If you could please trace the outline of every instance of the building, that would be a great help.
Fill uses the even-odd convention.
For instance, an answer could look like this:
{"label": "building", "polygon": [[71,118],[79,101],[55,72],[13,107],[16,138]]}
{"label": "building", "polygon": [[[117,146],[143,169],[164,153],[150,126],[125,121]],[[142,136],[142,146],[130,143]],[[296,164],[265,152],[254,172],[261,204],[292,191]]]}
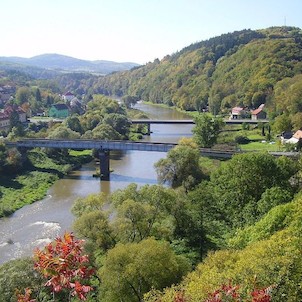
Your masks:
{"label": "building", "polygon": [[241,119],[243,115],[245,115],[246,112],[245,112],[244,108],[240,107],[236,107],[232,108],[230,119]]}
{"label": "building", "polygon": [[53,104],[49,110],[49,117],[52,117],[62,119],[67,118],[69,115],[69,107],[65,104]]}
{"label": "building", "polygon": [[66,92],[66,93],[62,95],[62,99],[66,102],[69,102],[76,96],[73,94],[69,91]]}
{"label": "building", "polygon": [[8,115],[3,112],[0,112],[0,130],[8,130],[10,126],[10,119]]}
{"label": "building", "polygon": [[3,113],[5,113],[9,118],[13,112],[17,112],[19,117],[19,121],[22,123],[26,123],[27,121],[27,117],[26,113],[20,106],[14,105],[9,105],[4,108]]}
{"label": "building", "polygon": [[253,120],[257,120],[266,119],[266,114],[263,110],[263,107],[260,108],[260,107],[256,109],[251,111],[251,119]]}
{"label": "building", "polygon": [[299,130],[295,132],[291,138],[286,141],[286,143],[289,143],[294,144],[298,143],[301,138],[302,140],[302,130]]}

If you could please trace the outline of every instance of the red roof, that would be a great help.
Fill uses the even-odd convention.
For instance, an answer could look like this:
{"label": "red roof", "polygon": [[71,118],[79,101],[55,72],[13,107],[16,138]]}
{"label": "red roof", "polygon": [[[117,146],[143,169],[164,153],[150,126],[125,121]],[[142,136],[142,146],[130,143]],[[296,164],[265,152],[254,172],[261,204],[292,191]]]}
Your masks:
{"label": "red roof", "polygon": [[245,108],[239,107],[234,107],[233,109],[232,107],[232,111],[233,115],[235,113],[239,113]]}
{"label": "red roof", "polygon": [[251,113],[252,115],[256,115],[260,113],[262,110],[262,108],[257,108],[259,109],[252,110]]}

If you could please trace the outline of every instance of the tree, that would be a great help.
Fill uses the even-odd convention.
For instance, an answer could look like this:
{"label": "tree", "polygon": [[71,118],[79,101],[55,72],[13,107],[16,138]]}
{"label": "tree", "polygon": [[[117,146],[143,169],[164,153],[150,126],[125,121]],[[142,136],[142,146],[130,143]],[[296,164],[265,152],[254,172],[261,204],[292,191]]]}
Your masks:
{"label": "tree", "polygon": [[155,165],[155,166],[159,181],[162,183],[168,183],[174,188],[183,185],[188,189],[191,189],[195,185],[201,180],[203,175],[199,166],[199,157],[200,157],[198,149],[189,146],[183,145],[179,145],[169,151],[165,159],[160,159]]}
{"label": "tree", "polygon": [[114,248],[109,251],[104,261],[104,264],[98,273],[102,281],[101,287],[102,301],[115,302],[121,301],[130,302],[142,302],[144,294],[152,288],[157,289],[162,289],[167,286],[171,285],[180,281],[181,277],[187,273],[190,267],[187,261],[183,257],[175,255],[167,242],[157,241],[152,238],[150,238],[137,243],[119,244]]}
{"label": "tree", "polygon": [[34,262],[32,258],[24,258],[10,261],[0,266],[0,294],[2,302],[9,302],[16,301],[16,291],[22,292],[26,288],[31,288],[35,294],[41,290],[41,284],[43,281],[42,277],[34,270]]}
{"label": "tree", "polygon": [[69,128],[68,128],[65,126],[61,125],[49,133],[48,138],[53,139],[76,139],[80,138],[80,134],[79,133],[74,131]]}
{"label": "tree", "polygon": [[285,168],[283,162],[275,159],[272,155],[265,153],[248,153],[236,155],[230,160],[224,163],[215,171],[211,175],[211,185],[213,189],[214,203],[223,220],[231,227],[241,227],[247,224],[253,223],[261,216],[257,210],[257,202],[261,199],[262,195],[266,190],[276,186],[292,191],[293,189],[289,181],[291,172],[296,173],[290,168]]}
{"label": "tree", "polygon": [[87,295],[92,290],[92,286],[84,285],[80,282],[85,282],[92,275],[93,270],[88,268],[87,264],[89,260],[87,255],[82,255],[83,249],[83,241],[78,240],[70,233],[65,233],[63,237],[56,238],[54,242],[48,244],[43,250],[37,249],[35,252],[35,269],[41,273],[47,280],[45,286],[50,287],[53,294],[67,291],[66,295],[61,297],[62,301],[71,301],[71,296],[76,296],[81,300],[85,300]]}
{"label": "tree", "polygon": [[194,120],[195,124],[195,125],[194,129],[193,127],[194,139],[200,147],[211,147],[216,143],[218,135],[224,124],[221,118],[213,118],[209,115],[205,114],[202,114],[197,116]]}
{"label": "tree", "polygon": [[273,124],[273,129],[275,133],[280,133],[293,130],[292,129],[291,118],[286,114],[282,114],[275,118],[275,120]]}
{"label": "tree", "polygon": [[76,115],[71,115],[73,116],[69,116],[64,122],[65,125],[72,130],[81,134],[83,134],[83,129],[79,119]]}
{"label": "tree", "polygon": [[110,125],[113,129],[125,137],[127,137],[128,136],[131,123],[130,122],[126,116],[121,114],[115,113],[111,113],[106,115],[105,116],[102,123]]}
{"label": "tree", "polygon": [[35,98],[38,105],[41,106],[42,104],[42,100],[41,93],[39,88],[37,88],[35,92]]}
{"label": "tree", "polygon": [[139,99],[137,96],[133,96],[127,95],[125,96],[124,97],[123,95],[122,100],[127,108],[129,109],[137,103]]}
{"label": "tree", "polygon": [[17,89],[16,94],[16,101],[18,105],[21,105],[26,102],[29,102],[31,95],[30,89],[27,87],[21,87]]}

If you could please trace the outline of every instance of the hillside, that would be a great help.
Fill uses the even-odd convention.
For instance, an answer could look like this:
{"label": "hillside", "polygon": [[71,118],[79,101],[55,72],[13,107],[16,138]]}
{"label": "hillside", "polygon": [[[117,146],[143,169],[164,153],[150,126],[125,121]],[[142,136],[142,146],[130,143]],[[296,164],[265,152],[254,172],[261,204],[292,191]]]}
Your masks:
{"label": "hillside", "polygon": [[[268,29],[258,30],[244,30],[226,34],[193,44],[174,54],[168,55],[161,60],[156,59],[155,61],[128,71],[113,74],[99,79],[97,85],[97,92],[109,95],[135,95],[144,100],[156,103],[163,103],[176,106],[186,110],[200,110],[209,106],[212,113],[228,112],[231,107],[237,105],[244,105],[254,108],[263,103],[267,103],[267,108],[275,111],[280,91],[274,89],[283,81],[300,74],[302,70],[302,34],[301,29],[293,27],[273,27]],[[297,109],[293,109],[292,114],[298,113]],[[290,100],[294,102],[300,102],[297,100]],[[301,82],[300,78],[295,79]]]}
{"label": "hillside", "polygon": [[25,69],[25,67],[40,68],[50,70],[74,72],[91,72],[101,74],[107,74],[113,72],[127,70],[132,68],[138,66],[138,64],[129,62],[117,63],[117,62],[101,60],[94,61],[82,60],[67,56],[56,54],[43,54],[31,58],[13,57],[0,57],[0,62],[1,66],[6,66],[6,70],[10,67]]}

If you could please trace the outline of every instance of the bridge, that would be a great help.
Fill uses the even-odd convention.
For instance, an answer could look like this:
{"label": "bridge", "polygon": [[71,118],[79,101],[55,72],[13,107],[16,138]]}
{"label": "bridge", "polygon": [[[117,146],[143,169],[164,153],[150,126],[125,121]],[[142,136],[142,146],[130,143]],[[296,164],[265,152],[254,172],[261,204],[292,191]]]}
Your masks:
{"label": "bridge", "polygon": [[7,147],[15,147],[22,151],[24,149],[40,147],[41,148],[51,148],[74,149],[80,150],[93,149],[97,149],[100,161],[101,180],[109,180],[110,176],[110,169],[109,162],[110,150],[133,150],[144,151],[167,152],[178,144],[168,143],[157,143],[145,142],[123,141],[90,140],[75,139],[71,140],[61,139],[25,139],[15,142],[6,142]]}
{"label": "bridge", "polygon": [[[147,134],[150,135],[151,131],[151,124],[195,124],[195,123],[193,119],[189,119],[179,120],[180,119],[174,120],[169,120],[141,119],[135,119],[131,120],[132,124],[143,124],[147,125],[148,129],[148,130]],[[270,121],[267,119],[256,120],[252,119],[224,119],[225,124],[241,124],[246,123],[250,124],[267,123]]]}
{"label": "bridge", "polygon": [[[96,149],[97,148],[100,162],[100,173],[101,171],[100,180],[110,180],[110,161],[109,163],[110,150],[131,150],[155,152],[166,152],[178,145],[175,143],[166,143],[146,142],[124,141],[91,140],[73,139],[74,140],[60,139],[24,139],[14,142],[5,141],[5,144],[9,147],[17,147],[21,152],[25,149],[38,147],[45,148],[52,148],[75,149],[79,150]],[[208,148],[200,148],[200,155],[203,156],[217,158],[229,159],[235,154],[243,153],[245,151],[235,150],[220,150]],[[277,157],[281,156],[294,157],[298,156],[300,152],[268,152]]]}

